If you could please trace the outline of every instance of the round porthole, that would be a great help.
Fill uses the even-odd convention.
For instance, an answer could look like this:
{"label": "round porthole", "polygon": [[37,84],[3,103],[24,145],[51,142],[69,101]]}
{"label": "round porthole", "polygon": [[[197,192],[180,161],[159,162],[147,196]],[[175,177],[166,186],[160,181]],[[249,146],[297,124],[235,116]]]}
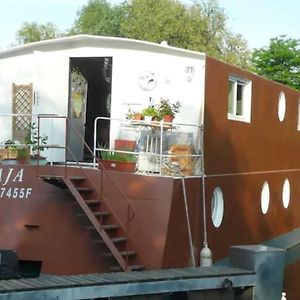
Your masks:
{"label": "round porthole", "polygon": [[261,210],[263,214],[266,214],[268,210],[269,206],[270,198],[270,193],[269,184],[266,182],[265,181],[262,187],[261,194]]}
{"label": "round porthole", "polygon": [[281,123],[284,120],[286,111],[286,103],[285,94],[282,92],[281,91],[279,95],[278,106],[278,117]]}
{"label": "round porthole", "polygon": [[284,208],[286,208],[287,209],[289,205],[290,201],[290,184],[288,179],[286,178],[284,181],[283,185],[282,194],[282,200]]}
{"label": "round porthole", "polygon": [[211,201],[211,215],[213,224],[217,229],[221,224],[223,219],[224,211],[224,202],[222,190],[218,187],[213,191],[213,193]]}

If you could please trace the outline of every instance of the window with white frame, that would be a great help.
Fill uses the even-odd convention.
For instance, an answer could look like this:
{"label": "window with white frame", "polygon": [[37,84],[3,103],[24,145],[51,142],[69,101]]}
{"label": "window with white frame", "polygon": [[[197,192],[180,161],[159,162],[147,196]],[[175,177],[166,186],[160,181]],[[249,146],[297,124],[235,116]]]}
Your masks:
{"label": "window with white frame", "polygon": [[251,119],[251,93],[252,85],[251,81],[247,80],[234,76],[230,76],[228,84],[228,119],[236,120],[250,123]]}

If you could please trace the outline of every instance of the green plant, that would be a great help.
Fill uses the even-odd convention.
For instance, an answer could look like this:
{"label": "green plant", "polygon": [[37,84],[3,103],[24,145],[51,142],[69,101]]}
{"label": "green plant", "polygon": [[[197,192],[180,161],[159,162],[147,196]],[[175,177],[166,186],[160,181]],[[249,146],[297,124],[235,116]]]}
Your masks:
{"label": "green plant", "polygon": [[30,157],[30,149],[26,146],[19,146],[21,147],[17,147],[17,159],[26,159]]}
{"label": "green plant", "polygon": [[39,157],[41,152],[46,148],[43,146],[47,144],[48,136],[44,134],[43,134],[39,136],[38,127],[36,123],[32,123],[32,124],[25,139],[25,143],[30,146],[34,157]]}
{"label": "green plant", "polygon": [[169,99],[165,99],[161,98],[158,108],[158,113],[160,118],[162,119],[164,116],[169,115],[173,117],[175,117],[175,114],[179,112],[181,107],[181,105],[179,101],[178,101],[174,103],[170,103]]}
{"label": "green plant", "polygon": [[[134,154],[132,153],[124,153],[113,151],[106,151],[102,150],[104,151],[100,151],[101,155],[101,159],[106,160],[120,161],[127,162],[135,162],[136,160],[136,158]],[[132,149],[131,149],[123,148],[125,149],[121,149],[121,151],[132,151]]]}
{"label": "green plant", "polygon": [[15,141],[9,139],[4,142],[5,148],[6,149],[10,149],[8,148],[12,149],[16,149],[17,147],[17,145]]}
{"label": "green plant", "polygon": [[153,106],[148,106],[148,107],[142,110],[142,114],[145,116],[149,116],[156,117],[157,119],[158,115],[158,110]]}

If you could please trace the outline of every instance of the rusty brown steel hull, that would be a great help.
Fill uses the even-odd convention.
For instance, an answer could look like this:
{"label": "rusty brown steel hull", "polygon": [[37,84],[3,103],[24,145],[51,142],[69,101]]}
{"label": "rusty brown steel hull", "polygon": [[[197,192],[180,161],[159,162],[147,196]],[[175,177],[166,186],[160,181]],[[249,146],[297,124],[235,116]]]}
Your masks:
{"label": "rusty brown steel hull", "polygon": [[[49,174],[64,175],[64,168],[56,166],[37,167],[26,165],[5,166],[1,165],[0,230],[0,249],[15,249],[23,259],[43,259],[43,272],[57,274],[69,274],[107,271],[109,266],[101,255],[98,245],[94,244],[81,219],[76,216],[77,209],[71,195],[59,188],[43,181],[38,175]],[[184,204],[181,180],[169,177],[147,176],[110,171],[109,174],[128,199],[135,211],[135,216],[130,225],[130,241],[133,247],[138,253],[139,259],[146,269],[154,269],[189,266],[191,260],[190,255],[187,221]],[[215,261],[228,257],[230,245],[261,243],[300,227],[300,220],[297,216],[300,204],[295,204],[295,209],[286,211],[280,203],[271,203],[270,212],[267,216],[260,213],[260,201],[250,201],[250,199],[260,199],[260,189],[255,187],[260,186],[266,175],[260,175],[208,178],[206,181],[208,241]],[[201,180],[197,178],[187,178],[186,185],[190,221],[195,257],[199,264],[199,253],[203,244],[203,220]],[[211,220],[210,196],[214,187],[222,185],[224,197],[230,197],[235,200],[226,202],[222,226],[215,228]],[[281,186],[282,177],[289,176],[292,185],[299,180],[299,172],[288,174],[283,173],[267,175],[271,186]],[[115,193],[105,194],[113,207],[123,206]],[[99,190],[101,179],[101,171],[94,169],[86,170],[95,180],[99,180]],[[69,174],[78,175],[78,168],[67,167]],[[114,209],[114,213],[121,219],[124,211]],[[104,181],[106,191],[110,190],[109,183]],[[300,193],[299,189],[292,189],[295,195]],[[23,187],[26,191],[23,196],[20,192]],[[279,187],[273,194],[281,193]],[[14,195],[14,188],[19,190]],[[11,171],[10,179],[6,178]],[[18,175],[22,170],[22,176]]]}

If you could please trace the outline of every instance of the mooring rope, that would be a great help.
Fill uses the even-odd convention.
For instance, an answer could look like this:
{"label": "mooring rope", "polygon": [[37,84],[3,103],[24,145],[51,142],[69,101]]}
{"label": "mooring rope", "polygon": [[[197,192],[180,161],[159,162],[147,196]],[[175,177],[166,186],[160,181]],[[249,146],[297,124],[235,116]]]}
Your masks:
{"label": "mooring rope", "polygon": [[203,214],[203,241],[204,247],[208,247],[208,241],[207,228],[206,209],[206,202],[205,189],[205,185],[204,160],[204,128],[202,128],[201,140],[202,146],[201,145],[202,150],[201,157],[201,164],[202,182],[202,196]]}
{"label": "mooring rope", "polygon": [[189,239],[190,250],[190,254],[192,261],[192,267],[196,267],[195,256],[193,243],[191,230],[189,214],[188,209],[187,197],[186,193],[185,180],[183,175],[181,178],[182,182],[183,192],[185,208],[186,214],[188,231]]}

